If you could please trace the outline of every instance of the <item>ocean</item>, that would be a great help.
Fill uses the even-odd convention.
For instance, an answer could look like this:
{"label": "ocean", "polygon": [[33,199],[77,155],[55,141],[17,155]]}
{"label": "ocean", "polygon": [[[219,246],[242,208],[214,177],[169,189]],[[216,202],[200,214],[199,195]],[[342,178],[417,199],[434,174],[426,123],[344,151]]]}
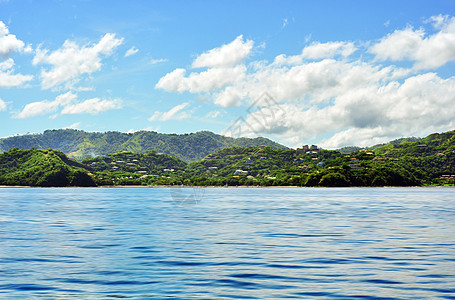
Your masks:
{"label": "ocean", "polygon": [[370,188],[250,188],[134,187],[91,188],[30,188],[2,187],[0,191],[0,299],[455,299],[455,189],[450,187]]}

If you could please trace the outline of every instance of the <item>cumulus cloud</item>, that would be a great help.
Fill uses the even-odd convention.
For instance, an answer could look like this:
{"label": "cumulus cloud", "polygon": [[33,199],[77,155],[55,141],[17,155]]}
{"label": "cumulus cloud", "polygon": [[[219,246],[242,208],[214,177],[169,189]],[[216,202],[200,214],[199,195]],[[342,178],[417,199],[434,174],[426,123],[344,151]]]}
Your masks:
{"label": "cumulus cloud", "polygon": [[126,51],[125,55],[123,56],[127,57],[131,56],[135,54],[139,51],[136,47],[132,46],[134,47],[132,47]]}
{"label": "cumulus cloud", "polygon": [[95,115],[105,111],[114,109],[118,109],[122,107],[122,103],[120,99],[108,100],[96,98],[92,98],[79,103],[77,103],[65,106],[61,112],[63,114],[77,114],[86,113]]}
{"label": "cumulus cloud", "polygon": [[59,104],[54,101],[36,101],[38,102],[33,102],[26,105],[22,111],[15,116],[15,118],[19,118],[20,119],[32,117],[37,115],[41,115],[51,113],[56,111],[59,105]]}
{"label": "cumulus cloud", "polygon": [[17,118],[27,118],[39,115],[47,114],[51,113],[56,112],[59,107],[67,105],[76,100],[77,97],[78,96],[68,91],[67,93],[57,96],[55,100],[51,101],[40,101],[29,103],[24,107],[22,111],[15,116]]}
{"label": "cumulus cloud", "polygon": [[252,40],[243,41],[243,35],[239,35],[235,40],[230,43],[217,48],[212,49],[198,56],[194,61],[192,65],[193,68],[212,67],[229,67],[239,63],[243,61],[250,53],[253,47],[254,43]]}
{"label": "cumulus cloud", "polygon": [[381,61],[389,60],[394,61],[409,60],[415,62],[414,69],[420,70],[437,68],[451,61],[455,61],[455,18],[440,15],[432,17],[429,21],[433,22],[435,28],[440,30],[434,34],[428,36],[423,28],[415,29],[409,26],[401,30],[397,30],[383,38],[377,43],[371,46],[370,52],[376,55],[376,58]]}
{"label": "cumulus cloud", "polygon": [[100,70],[102,57],[112,56],[113,50],[123,43],[123,38],[115,38],[115,34],[108,33],[103,36],[97,44],[88,44],[81,46],[74,42],[66,40],[61,48],[52,52],[46,49],[37,48],[35,56],[33,60],[33,65],[44,64],[48,64],[52,66],[50,69],[43,69],[41,72],[42,88],[47,89],[55,87],[65,83],[67,88],[71,86],[78,81],[83,74],[90,74],[96,71]]}
{"label": "cumulus cloud", "polygon": [[267,120],[267,126],[261,121],[266,114],[260,111],[249,114],[245,121],[248,127],[258,134],[273,134],[293,145],[303,144],[305,140],[310,140],[321,135],[331,135],[319,144],[324,147],[331,148],[350,145],[367,146],[388,141],[392,138],[404,136],[421,136],[436,131],[453,129],[455,110],[451,104],[455,99],[455,78],[443,79],[432,72],[409,77],[402,83],[391,81],[386,84],[380,82],[372,83],[356,89],[347,89],[336,96],[332,102],[322,107],[298,102],[279,103],[273,110],[280,113]]}
{"label": "cumulus cloud", "polygon": [[24,42],[17,39],[15,35],[9,33],[9,31],[7,27],[4,23],[0,21],[0,58],[4,59],[0,63],[0,88],[7,88],[21,86],[27,82],[33,79],[33,75],[14,74],[14,66],[15,64],[13,59],[9,57],[12,53],[21,51],[24,52],[28,51],[29,47],[24,48]]}
{"label": "cumulus cloud", "polygon": [[[437,68],[455,59],[455,18],[446,16],[435,16],[428,20],[437,32],[429,36],[422,27],[416,30],[411,27],[395,31],[373,44],[366,42],[359,43],[339,41],[322,43],[315,42],[303,48],[300,54],[294,55],[279,54],[270,63],[264,60],[245,62],[247,55],[240,59],[233,58],[229,64],[208,63],[208,58],[233,43],[211,50],[198,57],[192,67],[206,67],[206,69],[189,73],[184,69],[176,69],[161,78],[155,87],[171,92],[187,92],[208,95],[215,105],[227,108],[244,104],[246,114],[236,125],[244,136],[261,135],[272,136],[292,146],[297,146],[317,141],[322,147],[333,148],[351,145],[367,146],[404,136],[421,136],[434,132],[454,129],[455,123],[455,77],[442,78],[437,72]],[[257,98],[267,91],[273,100],[271,105],[258,104]],[[414,66],[410,68],[397,67],[391,61],[414,60]],[[371,59],[367,56],[353,57],[356,51],[370,52],[376,55]],[[159,119],[163,113],[157,113],[151,119]]]}
{"label": "cumulus cloud", "polygon": [[[187,75],[187,70],[182,68],[178,68],[162,77],[155,86],[155,88],[164,90],[170,92],[177,92],[181,93],[185,92],[196,93],[210,93],[213,91],[219,91],[224,88],[240,82],[245,78],[247,70],[246,66],[241,62],[249,56],[255,42],[248,40],[244,41],[243,37],[241,34],[232,42],[210,50],[198,56],[193,62],[192,68],[207,68],[206,70],[198,72],[192,72]],[[225,95],[226,93],[218,93],[217,97],[217,103],[225,107],[238,104],[236,98],[231,95]]]}
{"label": "cumulus cloud", "polygon": [[14,116],[16,118],[27,118],[39,115],[54,113],[61,109],[60,114],[76,114],[81,113],[98,114],[98,113],[113,109],[121,108],[121,100],[102,100],[98,98],[89,99],[81,102],[77,100],[77,95],[71,92],[67,92],[56,97],[56,99],[52,101],[39,101],[30,103],[25,106],[22,111]]}
{"label": "cumulus cloud", "polygon": [[25,45],[23,41],[19,40],[15,35],[9,33],[9,31],[6,25],[1,21],[0,22],[0,57],[4,58],[5,59],[9,57],[12,53],[21,51],[23,50]]}
{"label": "cumulus cloud", "polygon": [[315,42],[308,46],[303,49],[301,54],[292,56],[287,56],[283,54],[276,57],[274,63],[277,65],[296,65],[300,64],[305,60],[317,60],[329,58],[332,58],[336,56],[340,56],[345,58],[351,56],[357,49],[353,42],[341,42],[329,42],[325,43]]}
{"label": "cumulus cloud", "polygon": [[13,74],[14,70],[13,65],[14,67],[14,62],[11,58],[3,62],[0,62],[0,88],[5,88],[16,87],[21,86],[30,81],[33,79],[33,75]]}
{"label": "cumulus cloud", "polygon": [[0,98],[0,111],[5,111],[7,106],[5,102]]}
{"label": "cumulus cloud", "polygon": [[211,68],[202,72],[194,72],[185,77],[186,71],[185,69],[177,69],[163,76],[156,85],[156,88],[163,89],[169,92],[177,92],[181,93],[187,91],[192,93],[207,92],[225,87],[226,86],[240,80],[244,77],[246,71],[246,67],[242,65],[237,65],[237,66],[222,68]]}
{"label": "cumulus cloud", "polygon": [[10,58],[2,62],[0,62],[0,71],[6,71],[10,69],[14,66],[14,60]]}
{"label": "cumulus cloud", "polygon": [[188,107],[189,103],[185,102],[185,103],[180,104],[170,109],[169,111],[165,112],[156,111],[148,120],[151,121],[161,121],[176,120],[180,120],[188,118],[192,115],[191,114],[190,112],[181,111],[187,107]]}

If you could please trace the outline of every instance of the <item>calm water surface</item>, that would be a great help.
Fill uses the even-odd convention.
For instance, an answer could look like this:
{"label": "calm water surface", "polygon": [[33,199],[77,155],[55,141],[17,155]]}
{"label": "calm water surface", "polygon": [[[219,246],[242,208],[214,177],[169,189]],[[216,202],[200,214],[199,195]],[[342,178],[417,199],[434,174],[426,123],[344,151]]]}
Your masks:
{"label": "calm water surface", "polygon": [[139,188],[0,188],[0,299],[382,299],[455,299],[455,188],[345,188],[341,189],[311,188],[179,188]]}

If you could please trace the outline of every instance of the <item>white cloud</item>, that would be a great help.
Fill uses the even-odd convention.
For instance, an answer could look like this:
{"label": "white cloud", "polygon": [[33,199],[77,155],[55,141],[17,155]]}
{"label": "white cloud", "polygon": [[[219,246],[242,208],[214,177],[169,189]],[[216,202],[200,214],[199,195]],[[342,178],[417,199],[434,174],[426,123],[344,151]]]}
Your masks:
{"label": "white cloud", "polygon": [[47,70],[45,69],[41,70],[42,88],[47,89],[66,83],[66,87],[70,87],[75,83],[80,80],[80,76],[84,74],[90,74],[100,69],[102,65],[101,62],[102,56],[109,56],[113,53],[114,49],[123,43],[123,39],[115,37],[115,34],[108,33],[102,37],[98,43],[80,46],[74,42],[67,40],[60,49],[56,50],[51,53],[46,49],[37,48],[36,54],[33,60],[33,65],[42,64],[48,64],[53,67]]}
{"label": "white cloud", "polygon": [[1,21],[0,22],[0,57],[4,58],[8,58],[13,52],[18,52],[23,50],[25,45],[23,41],[17,39],[15,35],[9,33],[9,31],[6,25]]}
{"label": "white cloud", "polygon": [[27,104],[22,111],[14,116],[16,118],[27,118],[40,115],[55,113],[61,108],[60,114],[75,114],[82,113],[97,114],[112,109],[121,108],[121,100],[101,100],[98,98],[89,99],[78,103],[77,95],[71,92],[67,92],[56,97],[56,99],[52,101],[38,101]]}
{"label": "white cloud", "polygon": [[254,43],[252,40],[243,41],[243,35],[239,35],[235,40],[230,43],[217,48],[212,49],[198,56],[194,61],[192,65],[193,68],[214,67],[230,67],[239,63],[243,61],[250,53],[253,47]]}
{"label": "white cloud", "polygon": [[11,58],[3,63],[0,63],[0,88],[6,88],[22,86],[24,84],[33,79],[33,75],[13,74],[14,69],[11,66],[10,70],[5,68],[10,67],[9,63],[13,61],[12,60]]}
{"label": "white cloud", "polygon": [[5,102],[0,98],[0,111],[5,111],[7,106]]}
{"label": "white cloud", "polygon": [[377,60],[385,60],[389,59],[393,61],[403,60],[410,58],[414,58],[416,52],[421,46],[423,38],[425,34],[423,29],[415,30],[408,26],[405,30],[397,30],[383,38],[381,40],[379,43],[375,44],[370,48],[370,52],[376,55]]}
{"label": "white cloud", "polygon": [[0,62],[0,71],[5,71],[10,69],[13,68],[14,64],[14,60],[11,58],[8,59],[2,62]]}
{"label": "white cloud", "polygon": [[317,60],[321,59],[332,58],[336,56],[348,57],[354,53],[357,49],[353,42],[331,42],[323,43],[315,42],[308,46],[303,49],[301,54],[292,56],[287,56],[283,54],[279,55],[275,58],[275,64],[278,65],[296,65],[301,64],[305,60]]}
{"label": "white cloud", "polygon": [[[451,39],[455,31],[455,18],[438,16],[431,20],[438,31],[428,37],[423,29],[414,30],[410,27],[393,32],[371,47],[368,41],[360,43],[338,41],[322,43],[316,42],[302,49],[301,54],[292,56],[279,55],[270,63],[266,61],[253,61],[222,68],[215,64],[202,64],[208,69],[187,74],[185,69],[176,69],[161,78],[155,87],[171,92],[189,92],[212,99],[213,104],[223,107],[245,105],[246,116],[242,121],[242,134],[247,136],[256,135],[272,136],[293,146],[317,142],[322,146],[333,148],[350,145],[368,146],[404,136],[422,136],[434,132],[455,129],[455,77],[443,78],[435,72],[423,72],[427,68],[436,68],[455,58],[455,41]],[[272,106],[257,103],[256,99],[266,91],[273,97]],[[413,68],[401,68],[389,62],[405,60],[415,60]],[[351,56],[356,51],[371,52],[377,55],[371,59],[367,55]],[[151,119],[159,119],[163,113],[157,112]],[[433,57],[427,52],[431,49]]]}
{"label": "white cloud", "polygon": [[82,122],[78,122],[71,124],[71,125],[64,128],[65,129],[78,129],[81,123]]}
{"label": "white cloud", "polygon": [[24,119],[22,118],[27,118],[39,115],[48,114],[54,112],[58,109],[59,104],[57,102],[53,101],[36,101],[38,102],[33,102],[26,105],[22,111],[15,116],[15,118]]}
{"label": "white cloud", "polygon": [[268,117],[267,122],[261,122],[264,115],[270,115],[259,110],[248,115],[245,122],[258,134],[273,134],[293,145],[300,145],[320,135],[332,135],[319,144],[324,147],[333,148],[350,145],[367,146],[388,141],[394,138],[405,136],[421,136],[436,131],[452,130],[455,125],[455,107],[450,104],[455,102],[455,78],[442,79],[434,73],[426,73],[407,78],[403,83],[391,81],[386,84],[379,82],[373,82],[356,89],[348,88],[337,95],[331,103],[322,107],[315,104],[296,102],[281,103],[273,110],[278,112],[273,118]]}
{"label": "white cloud", "polygon": [[437,68],[451,61],[455,61],[455,18],[446,16],[439,15],[429,19],[434,23],[435,28],[440,29],[438,32],[432,35],[427,36],[423,28],[415,30],[409,26],[402,30],[397,30],[383,38],[377,43],[370,48],[370,52],[376,55],[377,59],[382,61],[389,60],[394,61],[409,60],[415,62],[414,68],[416,70]]}
{"label": "white cloud", "polygon": [[136,47],[132,46],[134,47],[132,47],[126,51],[125,55],[123,56],[127,57],[131,56],[135,54],[139,51]]}
{"label": "white cloud", "polygon": [[152,59],[150,60],[150,64],[152,64],[152,65],[164,62],[166,62],[169,60],[165,59]]}
{"label": "white cloud", "polygon": [[122,103],[120,99],[108,100],[104,100],[97,98],[92,98],[94,99],[89,99],[82,102],[65,106],[61,112],[63,114],[77,114],[86,113],[95,115],[105,111],[114,109],[118,109],[122,107]]}
{"label": "white cloud", "polygon": [[0,58],[4,58],[4,61],[0,61],[0,88],[5,88],[16,87],[21,86],[27,82],[33,79],[33,75],[14,74],[14,60],[8,56],[15,52],[24,51],[24,42],[17,39],[15,35],[9,33],[8,29],[4,23],[0,21]]}
{"label": "white cloud", "polygon": [[181,93],[187,91],[192,93],[207,92],[215,89],[219,89],[236,81],[241,80],[245,76],[246,68],[243,64],[228,68],[211,68],[206,71],[197,73],[197,72],[192,73],[185,77],[186,69],[177,69],[163,76],[156,85],[156,88],[165,90],[169,92],[177,92]]}
{"label": "white cloud", "polygon": [[206,116],[206,118],[211,118],[215,119],[221,116],[222,115],[221,111],[213,111],[209,112]]}
{"label": "white cloud", "polygon": [[77,97],[78,96],[68,91],[67,93],[57,96],[55,100],[51,101],[40,101],[34,102],[27,104],[21,112],[15,115],[15,118],[27,118],[39,115],[47,114],[52,113],[57,111],[60,106],[68,105],[72,102],[76,100]]}
{"label": "white cloud", "polygon": [[437,16],[433,16],[426,20],[425,23],[433,23],[433,27],[436,29],[441,29],[447,24],[451,21],[451,17],[447,15],[443,15],[441,14]]}
{"label": "white cloud", "polygon": [[303,49],[301,56],[308,59],[317,59],[330,58],[339,55],[347,57],[353,54],[356,50],[356,48],[352,42],[332,42],[322,43],[316,42],[308,46]]}
{"label": "white cloud", "polygon": [[185,119],[190,117],[192,113],[181,111],[184,109],[190,104],[186,102],[176,106],[169,110],[170,111],[164,112],[157,111],[147,120],[152,121],[159,121],[178,120]]}
{"label": "white cloud", "polygon": [[61,106],[65,106],[70,104],[77,100],[77,95],[71,92],[66,92],[68,93],[62,94],[56,97],[55,103]]}

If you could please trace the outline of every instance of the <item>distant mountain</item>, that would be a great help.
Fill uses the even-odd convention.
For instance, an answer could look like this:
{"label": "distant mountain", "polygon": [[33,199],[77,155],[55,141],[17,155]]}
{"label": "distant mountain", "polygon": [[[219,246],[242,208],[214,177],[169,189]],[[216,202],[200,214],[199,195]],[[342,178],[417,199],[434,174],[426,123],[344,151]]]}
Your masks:
{"label": "distant mountain", "polygon": [[52,148],[63,152],[70,157],[80,160],[86,157],[104,155],[121,151],[142,152],[153,150],[163,153],[176,156],[186,161],[194,161],[199,160],[212,153],[228,147],[244,147],[265,145],[274,149],[287,149],[287,147],[262,137],[254,138],[234,138],[222,136],[208,131],[186,134],[164,134],[151,131],[141,131],[133,133],[123,133],[112,131],[104,133],[96,132],[88,132],[71,129],[61,129],[59,130],[48,130],[41,134],[31,134],[16,136],[0,139],[0,152],[5,152],[12,148],[29,149],[33,148],[42,149]]}
{"label": "distant mountain", "polygon": [[387,143],[379,144],[373,146],[367,147],[349,146],[336,149],[342,153],[349,153],[361,150],[363,149],[368,150],[373,150],[377,148],[379,148],[388,144],[395,145],[393,146],[399,145],[403,143],[416,142],[420,140],[421,140],[421,138],[413,137],[409,137],[405,138],[401,138],[391,141]]}
{"label": "distant mountain", "polygon": [[362,149],[363,149],[362,147],[354,146],[349,146],[345,147],[337,149],[337,151],[341,152],[342,153],[346,153],[344,154],[350,153],[361,150]]}
{"label": "distant mountain", "polygon": [[64,153],[50,149],[45,150],[37,149],[30,149],[26,150],[20,149],[13,149],[0,154],[0,185],[43,186],[41,187],[52,186],[57,186],[61,187],[68,186],[96,186],[94,181],[84,166],[75,161],[68,159]]}

